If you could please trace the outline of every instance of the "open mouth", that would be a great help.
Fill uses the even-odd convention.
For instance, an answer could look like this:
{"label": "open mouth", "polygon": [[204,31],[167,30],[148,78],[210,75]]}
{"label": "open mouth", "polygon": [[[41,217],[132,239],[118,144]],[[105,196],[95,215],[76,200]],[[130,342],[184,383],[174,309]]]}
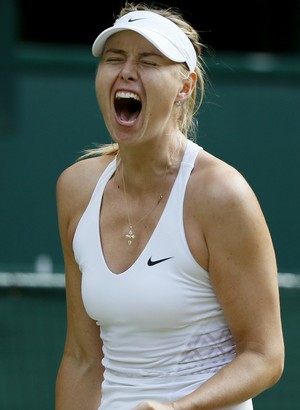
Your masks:
{"label": "open mouth", "polygon": [[117,92],[115,97],[114,104],[115,109],[119,122],[125,124],[123,123],[132,124],[136,120],[141,110],[142,106],[140,98],[137,94],[129,92],[121,91]]}

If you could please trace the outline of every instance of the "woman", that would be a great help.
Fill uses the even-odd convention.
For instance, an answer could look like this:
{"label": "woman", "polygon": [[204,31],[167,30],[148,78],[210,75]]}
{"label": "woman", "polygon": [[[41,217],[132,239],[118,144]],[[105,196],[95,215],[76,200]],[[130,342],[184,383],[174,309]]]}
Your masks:
{"label": "woman", "polygon": [[91,151],[61,174],[57,186],[58,217],[66,272],[67,328],[65,347],[57,378],[56,395],[56,410],[133,410],[252,409],[252,398],[276,383],[283,372],[284,348],[280,314],[276,260],[269,231],[255,194],[237,170],[204,150],[191,139],[195,128],[195,113],[203,97],[204,74],[201,64],[201,44],[197,33],[177,11],[127,3],[114,25],[100,34],[93,44],[93,55],[100,58],[96,78],[96,93],[106,126],[114,142]]}

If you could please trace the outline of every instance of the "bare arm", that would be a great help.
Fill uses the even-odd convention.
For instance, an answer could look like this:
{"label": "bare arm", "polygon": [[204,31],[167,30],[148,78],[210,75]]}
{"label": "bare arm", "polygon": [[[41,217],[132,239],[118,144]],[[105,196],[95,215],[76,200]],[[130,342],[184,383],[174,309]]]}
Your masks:
{"label": "bare arm", "polygon": [[81,295],[81,275],[73,255],[72,242],[77,214],[80,210],[83,197],[82,188],[80,192],[73,181],[80,179],[76,172],[67,170],[60,176],[57,186],[57,198],[58,216],[60,233],[65,265],[66,281],[67,327],[65,346],[56,381],[56,410],[97,410],[100,404],[101,394],[101,386],[103,371],[101,364],[102,354],[99,328],[93,320],[88,317],[83,305]]}
{"label": "bare arm", "polygon": [[[175,410],[216,409],[236,404],[254,397],[277,382],[282,373],[284,357],[284,349],[280,313],[276,260],[272,242],[267,225],[259,204],[252,190],[243,178],[235,171],[225,166],[220,168],[221,176],[219,172],[210,176],[205,201],[201,203],[201,210],[198,215],[203,230],[208,252],[208,268],[213,286],[237,345],[237,355],[235,359],[192,394],[176,402],[174,406]],[[218,181],[222,181],[221,186]]]}
{"label": "bare arm", "polygon": [[203,172],[189,190],[192,199],[189,214],[193,214],[192,221],[188,228],[191,248],[196,259],[209,271],[213,287],[237,345],[237,354],[234,360],[207,381],[194,392],[172,403],[159,403],[146,400],[133,410],[217,410],[243,402],[256,396],[276,383],[282,374],[284,358],[284,348],[281,324],[276,260],[272,242],[267,225],[259,204],[252,190],[242,176],[226,165],[219,164],[211,171]]}

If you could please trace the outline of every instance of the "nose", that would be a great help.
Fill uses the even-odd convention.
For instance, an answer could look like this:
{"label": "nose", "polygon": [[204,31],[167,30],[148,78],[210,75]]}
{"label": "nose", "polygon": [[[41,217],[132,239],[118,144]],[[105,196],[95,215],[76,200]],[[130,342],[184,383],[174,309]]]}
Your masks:
{"label": "nose", "polygon": [[129,60],[127,60],[125,64],[123,66],[120,72],[120,77],[125,81],[133,81],[137,79],[137,74],[136,65],[133,61]]}

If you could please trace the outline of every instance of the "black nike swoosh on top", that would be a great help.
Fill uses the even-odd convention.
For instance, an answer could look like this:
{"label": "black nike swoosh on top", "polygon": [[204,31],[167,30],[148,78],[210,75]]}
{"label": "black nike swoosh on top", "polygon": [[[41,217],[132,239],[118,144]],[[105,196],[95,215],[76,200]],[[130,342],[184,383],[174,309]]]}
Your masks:
{"label": "black nike swoosh on top", "polygon": [[128,21],[128,22],[132,22],[144,19],[146,18],[137,18],[133,19],[131,17]]}
{"label": "black nike swoosh on top", "polygon": [[152,260],[152,257],[150,257],[147,263],[148,266],[153,266],[160,263],[170,259],[174,257],[172,256],[173,257],[169,257],[157,260]]}

